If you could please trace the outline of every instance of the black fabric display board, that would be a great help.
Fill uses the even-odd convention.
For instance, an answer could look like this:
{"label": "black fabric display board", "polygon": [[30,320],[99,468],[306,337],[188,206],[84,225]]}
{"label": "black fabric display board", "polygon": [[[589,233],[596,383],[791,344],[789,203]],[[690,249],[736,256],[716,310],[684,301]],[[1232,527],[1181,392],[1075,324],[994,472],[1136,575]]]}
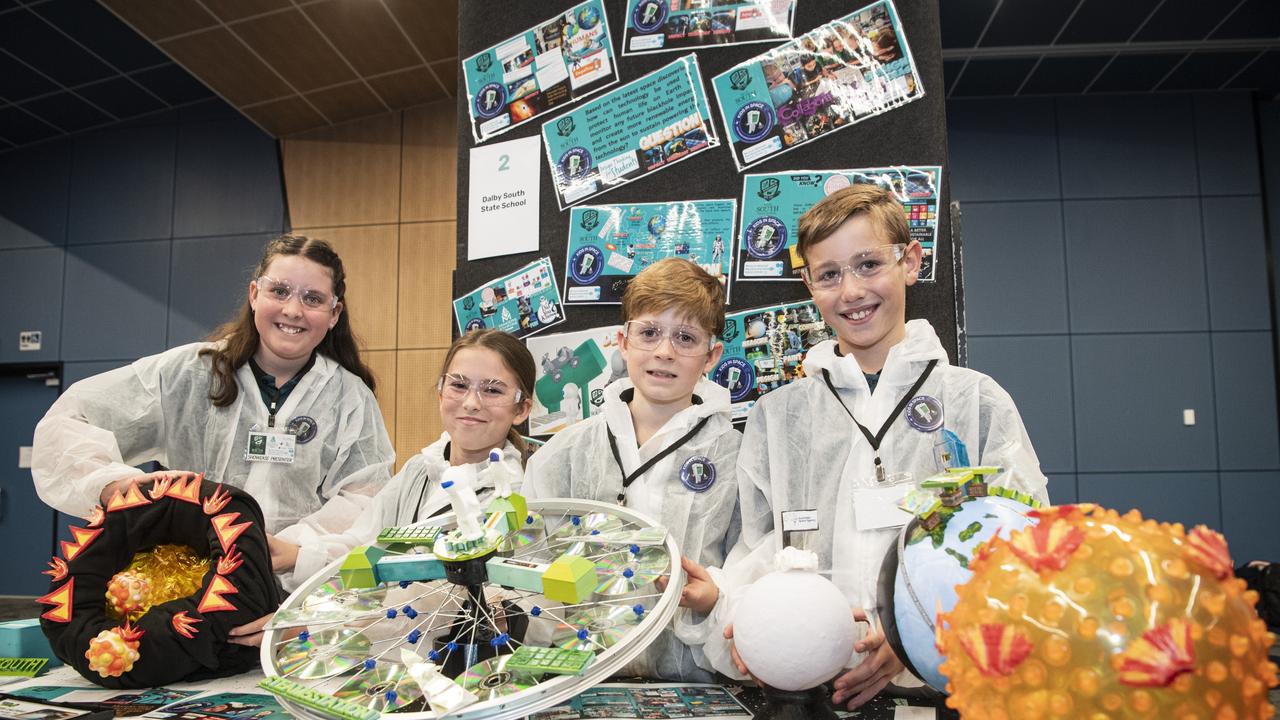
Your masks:
{"label": "black fabric display board", "polygon": [[[896,6],[926,94],[918,100],[796,148],[748,169],[746,173],[857,168],[896,165],[943,165],[935,283],[918,283],[908,290],[907,317],[929,319],[953,362],[962,358],[957,335],[957,307],[962,288],[956,277],[951,224],[950,192],[938,3],[934,0],[896,0]],[[728,130],[722,125],[710,78],[777,45],[769,42],[699,49],[697,55],[721,146],[588,200],[580,204],[619,204],[741,197],[743,180],[730,154]],[[469,153],[474,144],[465,85],[459,68],[458,85],[457,268],[453,277],[454,298],[545,255],[551,258],[563,293],[569,210],[560,211],[544,156],[540,173],[539,251],[467,262]],[[469,0],[459,4],[459,49],[461,61],[578,4],[571,0]],[[633,56],[621,56],[627,0],[604,0],[621,81],[586,100],[595,98],[675,60],[686,52],[670,52]],[[736,310],[809,298],[804,283],[741,281],[733,284],[731,310]],[[871,1],[798,0],[793,32],[797,36],[864,6]],[[547,330],[550,334],[619,323],[619,306],[567,306],[566,321]],[[539,134],[543,122],[553,122],[562,112],[554,112],[487,141],[486,145]]]}

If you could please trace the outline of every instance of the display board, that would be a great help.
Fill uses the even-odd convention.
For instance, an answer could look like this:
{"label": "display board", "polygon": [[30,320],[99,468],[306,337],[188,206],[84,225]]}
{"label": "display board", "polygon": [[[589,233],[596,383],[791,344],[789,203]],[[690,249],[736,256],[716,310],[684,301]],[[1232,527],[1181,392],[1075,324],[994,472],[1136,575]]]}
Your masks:
{"label": "display board", "polygon": [[[922,96],[752,165],[746,172],[739,171],[729,141],[619,187],[598,198],[571,205],[619,205],[731,199],[742,200],[745,176],[770,173],[900,167],[915,168],[940,166],[933,282],[916,283],[907,293],[907,317],[930,319],[954,363],[962,357],[957,310],[962,290],[954,265],[944,95],[937,0],[896,0],[896,13],[914,60]],[[540,257],[550,257],[560,289],[572,286],[566,278],[566,260],[571,257],[570,238],[571,208],[561,209],[546,158],[540,168],[538,250],[467,262],[468,217],[460,211],[457,226],[457,264],[453,284],[455,298],[516,271]],[[547,18],[582,4],[561,0],[535,3],[497,0],[484,3],[459,3],[460,57],[468,58],[546,22]],[[712,79],[784,43],[701,46],[694,50],[717,135],[729,138],[712,85]],[[672,63],[679,53],[624,55],[619,44],[626,24],[627,0],[603,0],[619,81],[612,91]],[[742,280],[734,281],[729,312],[806,300],[810,297],[803,283]],[[466,84],[460,67],[458,82],[458,208],[469,208],[470,151],[477,146]],[[795,4],[794,37],[798,38],[869,3],[831,0],[801,0]],[[563,333],[617,324],[620,318],[618,305],[565,305],[565,318],[550,332]],[[551,125],[588,102],[590,98],[543,113],[494,139],[486,139],[481,146],[542,134],[544,123]]]}

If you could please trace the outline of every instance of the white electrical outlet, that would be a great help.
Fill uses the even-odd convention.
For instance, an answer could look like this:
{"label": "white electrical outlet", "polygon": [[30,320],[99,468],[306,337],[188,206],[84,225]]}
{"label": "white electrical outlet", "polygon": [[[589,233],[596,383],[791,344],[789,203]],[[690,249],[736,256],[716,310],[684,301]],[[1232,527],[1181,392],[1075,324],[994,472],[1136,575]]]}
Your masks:
{"label": "white electrical outlet", "polygon": [[1196,423],[1195,410],[1191,408],[1183,409],[1183,422],[1184,426],[1194,426]]}

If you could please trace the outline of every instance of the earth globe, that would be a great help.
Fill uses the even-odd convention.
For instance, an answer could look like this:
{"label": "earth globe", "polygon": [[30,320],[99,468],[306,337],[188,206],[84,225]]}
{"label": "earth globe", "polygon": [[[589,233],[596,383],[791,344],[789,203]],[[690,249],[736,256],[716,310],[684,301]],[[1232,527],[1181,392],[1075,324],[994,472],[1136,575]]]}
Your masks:
{"label": "earth globe", "polygon": [[958,602],[957,587],[971,579],[969,564],[979,546],[996,535],[1003,537],[1036,521],[1028,515],[1037,503],[1028,496],[996,487],[987,488],[980,478],[976,484],[953,472],[942,482],[943,492],[939,495],[927,493],[925,503],[913,509],[917,516],[903,528],[883,561],[878,582],[879,603],[886,638],[897,655],[912,673],[933,688],[944,692],[947,680],[938,669],[944,659],[935,646],[935,619],[938,612],[949,611]]}

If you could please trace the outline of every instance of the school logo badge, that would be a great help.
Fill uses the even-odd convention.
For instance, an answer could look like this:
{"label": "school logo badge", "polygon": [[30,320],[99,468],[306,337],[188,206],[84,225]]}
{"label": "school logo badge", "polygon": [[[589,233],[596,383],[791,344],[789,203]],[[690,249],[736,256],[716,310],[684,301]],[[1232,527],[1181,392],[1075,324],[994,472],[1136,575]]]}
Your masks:
{"label": "school logo badge", "polygon": [[733,319],[728,319],[726,322],[725,327],[722,333],[722,340],[725,342],[731,342],[737,337],[739,332],[737,320]]}
{"label": "school logo badge", "polygon": [[769,177],[761,180],[757,195],[765,201],[771,201],[780,195],[780,180],[777,178]]}
{"label": "school logo badge", "polygon": [[733,125],[734,130],[740,140],[747,143],[754,143],[768,136],[775,124],[775,115],[771,106],[758,100],[747,103],[738,109],[734,116]]}
{"label": "school logo badge", "polygon": [[493,56],[487,53],[486,53],[476,57],[476,68],[478,72],[483,73],[487,72],[491,68],[493,61]]}
{"label": "school logo badge", "polygon": [[494,82],[485,85],[479,89],[474,98],[474,106],[476,115],[482,119],[491,119],[505,111],[507,98],[506,89],[501,83]]}
{"label": "school logo badge", "polygon": [[593,389],[590,394],[590,402],[593,407],[600,407],[603,405],[605,398],[603,389]]}
{"label": "school logo badge", "polygon": [[634,28],[642,33],[650,33],[659,28],[665,21],[668,15],[667,4],[656,0],[644,0],[634,8],[631,19]]}
{"label": "school logo badge", "polygon": [[580,225],[583,230],[590,231],[595,229],[599,224],[599,211],[594,209],[584,210]]}
{"label": "school logo badge", "polygon": [[286,431],[296,437],[296,442],[300,444],[305,444],[311,441],[316,435],[318,426],[314,418],[307,416],[297,416],[290,420],[286,427]]}
{"label": "school logo badge", "polygon": [[680,478],[685,487],[695,492],[704,492],[712,486],[716,479],[716,469],[710,459],[704,456],[693,456],[686,459],[680,470]]}
{"label": "school logo badge", "polygon": [[575,124],[573,118],[567,116],[558,120],[556,123],[557,134],[562,137],[568,137],[575,129]]}
{"label": "school logo badge", "polygon": [[750,85],[750,74],[748,68],[741,68],[733,71],[730,75],[730,84],[732,89],[738,91],[744,90]]}
{"label": "school logo badge", "polygon": [[473,297],[466,297],[463,301],[463,308],[469,311],[475,309],[475,301]]}

